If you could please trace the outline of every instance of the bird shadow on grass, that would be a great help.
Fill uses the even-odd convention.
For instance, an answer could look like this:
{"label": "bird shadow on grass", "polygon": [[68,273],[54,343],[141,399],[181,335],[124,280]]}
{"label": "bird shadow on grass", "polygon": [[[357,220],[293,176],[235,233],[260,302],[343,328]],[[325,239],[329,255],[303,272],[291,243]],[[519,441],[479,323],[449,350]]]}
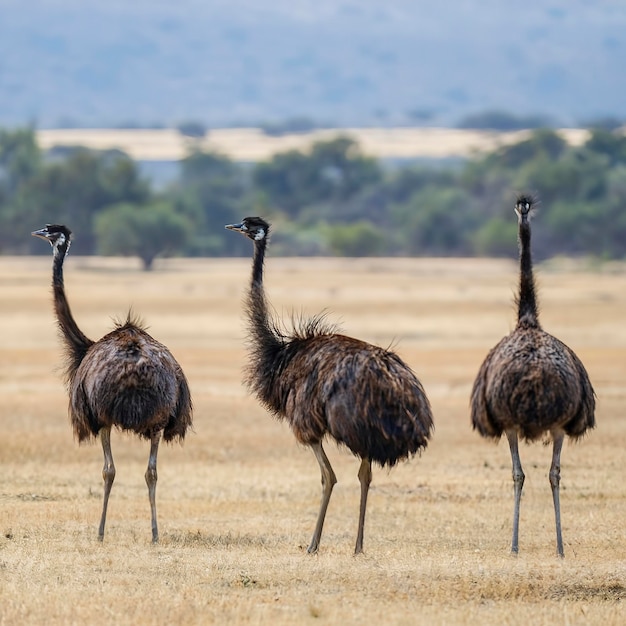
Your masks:
{"label": "bird shadow on grass", "polygon": [[230,532],[223,534],[204,533],[199,530],[176,533],[167,533],[161,540],[161,545],[196,546],[203,546],[208,548],[253,547],[266,548],[275,543],[274,539],[270,542],[266,537],[260,535],[244,534],[239,534]]}
{"label": "bird shadow on grass", "polygon": [[575,600],[588,601],[593,599],[607,601],[622,601],[626,600],[626,587],[619,583],[606,583],[608,584],[593,585],[577,584],[553,586],[548,591],[546,596],[550,599],[557,599],[566,598],[569,600]]}

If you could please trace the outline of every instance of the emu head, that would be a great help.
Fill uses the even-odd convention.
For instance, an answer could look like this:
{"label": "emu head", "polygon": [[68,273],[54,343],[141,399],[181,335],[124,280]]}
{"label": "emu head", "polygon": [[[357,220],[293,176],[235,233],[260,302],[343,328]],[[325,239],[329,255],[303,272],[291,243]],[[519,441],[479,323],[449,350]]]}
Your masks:
{"label": "emu head", "polygon": [[55,256],[59,254],[65,255],[69,249],[71,242],[71,232],[65,225],[51,224],[47,224],[44,228],[30,233],[34,236],[48,241],[51,245]]}
{"label": "emu head", "polygon": [[517,199],[514,210],[518,217],[518,222],[525,222],[529,220],[533,213],[535,204],[535,199],[528,195],[520,195]]}
{"label": "emu head", "polygon": [[234,231],[238,232],[246,236],[256,242],[261,241],[267,238],[270,230],[270,224],[260,217],[245,217],[241,223],[226,225],[225,228]]}

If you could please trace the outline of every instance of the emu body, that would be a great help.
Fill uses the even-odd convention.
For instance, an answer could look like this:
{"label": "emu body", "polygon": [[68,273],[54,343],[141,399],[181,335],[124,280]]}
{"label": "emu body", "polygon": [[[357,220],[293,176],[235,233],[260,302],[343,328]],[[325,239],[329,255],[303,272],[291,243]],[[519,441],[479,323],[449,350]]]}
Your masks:
{"label": "emu body", "polygon": [[332,333],[292,338],[272,354],[254,360],[254,369],[248,369],[248,382],[264,405],[278,418],[287,420],[297,440],[304,445],[317,445],[328,435],[345,446],[358,456],[389,467],[414,454],[427,444],[432,422],[421,418],[431,412],[422,386],[408,366],[393,352],[344,335]]}
{"label": "emu body", "polygon": [[145,476],[151,509],[152,541],[158,542],[158,530],[155,498],[157,479],[157,455],[161,436],[167,441],[184,438],[187,430],[192,425],[192,405],[188,384],[181,367],[165,346],[152,338],[138,322],[130,317],[97,342],[87,338],[77,326],[66,298],[63,277],[63,264],[71,242],[71,231],[63,225],[49,225],[31,234],[50,242],[53,250],[53,288],[56,317],[65,347],[66,361],[66,376],[69,392],[69,413],[75,435],[80,442],[100,436],[104,457],[103,477],[104,481],[103,507],[98,536],[103,541],[109,496],[116,472],[111,450],[110,435],[112,427],[131,432],[151,441],[149,461]]}
{"label": "emu body", "polygon": [[270,225],[261,218],[251,217],[226,228],[243,233],[255,243],[251,285],[246,306],[249,320],[249,362],[246,374],[246,383],[266,408],[278,418],[288,422],[297,440],[311,447],[320,466],[322,481],[322,498],[315,528],[308,552],[318,552],[326,512],[336,477],[322,446],[324,438],[329,437],[351,450],[361,461],[358,475],[361,486],[360,510],[355,553],[362,553],[365,515],[373,462],[390,467],[424,449],[427,445],[433,426],[430,405],[421,384],[413,372],[395,353],[356,339],[339,334],[319,316],[302,324],[289,335],[281,331],[269,315],[263,287],[263,265]]}
{"label": "emu body", "polygon": [[490,351],[481,366],[473,386],[471,397],[471,419],[473,427],[484,437],[499,439],[503,433],[507,436],[512,458],[514,489],[514,513],[511,552],[517,555],[519,548],[519,519],[521,495],[525,478],[519,455],[518,438],[533,442],[549,434],[553,442],[552,461],[549,476],[555,512],[557,556],[564,556],[560,512],[560,457],[564,436],[578,438],[595,425],[595,395],[585,368],[574,352],[562,342],[542,329],[539,322],[530,246],[530,216],[533,205],[533,199],[523,196],[518,199],[515,209],[518,216],[520,253],[520,285],[518,299],[518,321],[515,329]]}
{"label": "emu body", "polygon": [[114,426],[122,430],[130,431],[149,440],[157,433],[162,431],[166,441],[184,436],[187,424],[177,418],[179,400],[188,395],[188,391],[181,392],[182,370],[167,348],[155,340],[136,322],[129,319],[88,349],[76,372],[70,385],[70,413],[75,434],[80,442],[97,435],[101,428]]}

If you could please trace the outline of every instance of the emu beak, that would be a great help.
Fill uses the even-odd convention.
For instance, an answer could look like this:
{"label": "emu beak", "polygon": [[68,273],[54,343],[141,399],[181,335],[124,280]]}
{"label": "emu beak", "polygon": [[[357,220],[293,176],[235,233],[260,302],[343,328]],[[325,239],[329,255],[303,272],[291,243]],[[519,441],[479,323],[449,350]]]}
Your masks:
{"label": "emu beak", "polygon": [[31,235],[45,240],[47,241],[49,240],[48,236],[48,232],[47,228],[43,228],[32,232],[31,231]]}
{"label": "emu beak", "polygon": [[244,223],[242,222],[243,223],[225,225],[226,229],[238,232],[243,233],[245,229]]}

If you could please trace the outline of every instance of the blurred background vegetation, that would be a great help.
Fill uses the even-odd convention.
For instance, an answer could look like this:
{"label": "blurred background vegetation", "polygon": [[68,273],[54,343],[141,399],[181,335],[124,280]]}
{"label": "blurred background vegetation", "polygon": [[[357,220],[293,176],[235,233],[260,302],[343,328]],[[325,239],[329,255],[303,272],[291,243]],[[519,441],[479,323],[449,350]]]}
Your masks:
{"label": "blurred background vegetation", "polygon": [[594,127],[584,145],[571,147],[552,129],[536,128],[526,140],[471,159],[447,164],[389,163],[366,156],[352,139],[342,136],[315,144],[309,152],[287,151],[260,163],[238,163],[221,154],[193,150],[179,163],[174,181],[157,188],[132,159],[120,151],[95,151],[84,148],[56,148],[44,153],[37,144],[35,131],[31,127],[0,129],[0,224],[5,235],[0,250],[3,254],[42,254],[42,248],[27,234],[46,223],[66,223],[74,232],[73,254],[137,255],[148,270],[159,255],[222,256],[249,255],[247,242],[226,232],[223,227],[248,215],[261,215],[274,222],[273,255],[417,256],[516,256],[516,220],[512,209],[517,192],[530,192],[538,198],[541,226],[534,231],[534,252],[538,259],[559,255],[584,255],[602,259],[622,259],[626,253],[626,138],[620,130],[607,125]]}

